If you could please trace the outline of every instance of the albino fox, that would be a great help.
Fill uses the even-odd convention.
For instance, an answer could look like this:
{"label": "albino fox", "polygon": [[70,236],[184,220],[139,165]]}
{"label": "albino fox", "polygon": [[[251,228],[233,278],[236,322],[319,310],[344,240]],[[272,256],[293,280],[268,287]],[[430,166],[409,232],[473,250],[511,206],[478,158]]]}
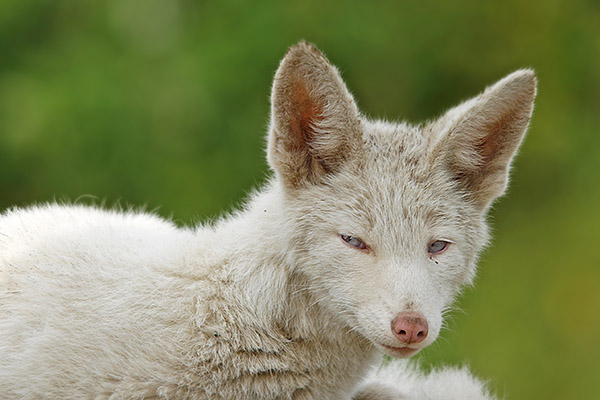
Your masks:
{"label": "albino fox", "polygon": [[267,156],[274,173],[269,183],[250,200],[244,210],[212,226],[182,229],[153,215],[54,204],[6,211],[0,218],[0,398],[111,399],[381,399],[488,398],[483,387],[464,370],[439,371],[424,379],[406,370],[392,379],[380,374],[364,380],[383,354],[407,359],[436,340],[442,325],[442,316],[461,287],[473,280],[477,255],[489,239],[484,217],[492,201],[506,189],[509,165],[527,129],[537,88],[532,70],[517,71],[435,121],[417,126],[370,120],[361,115],[335,67],[313,46],[303,42],[291,48],[281,63],[273,82]]}

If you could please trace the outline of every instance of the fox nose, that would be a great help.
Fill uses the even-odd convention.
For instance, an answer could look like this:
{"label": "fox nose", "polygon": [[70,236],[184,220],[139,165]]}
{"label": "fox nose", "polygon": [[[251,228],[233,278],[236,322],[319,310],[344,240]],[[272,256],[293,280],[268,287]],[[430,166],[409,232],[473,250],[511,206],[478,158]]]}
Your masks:
{"label": "fox nose", "polygon": [[427,321],[423,315],[419,313],[409,312],[401,312],[392,320],[391,325],[392,332],[398,340],[406,344],[419,343],[426,339],[428,332],[428,325]]}

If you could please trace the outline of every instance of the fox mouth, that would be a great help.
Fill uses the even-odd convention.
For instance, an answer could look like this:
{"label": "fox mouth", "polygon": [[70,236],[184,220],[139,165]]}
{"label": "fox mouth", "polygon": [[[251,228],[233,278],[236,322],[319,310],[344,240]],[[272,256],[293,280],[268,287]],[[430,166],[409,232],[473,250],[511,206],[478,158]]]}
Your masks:
{"label": "fox mouth", "polygon": [[388,355],[392,357],[399,358],[408,358],[418,353],[422,348],[416,348],[407,346],[397,347],[385,345],[381,344],[380,346],[384,349],[384,352]]}

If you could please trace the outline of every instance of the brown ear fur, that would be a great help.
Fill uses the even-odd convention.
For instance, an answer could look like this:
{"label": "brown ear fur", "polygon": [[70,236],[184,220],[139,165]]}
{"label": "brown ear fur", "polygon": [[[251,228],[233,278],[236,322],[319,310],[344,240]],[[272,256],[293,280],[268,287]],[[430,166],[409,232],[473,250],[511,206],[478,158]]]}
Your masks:
{"label": "brown ear fur", "polygon": [[448,112],[444,118],[451,122],[446,135],[439,143],[439,151],[443,153],[448,166],[459,184],[472,199],[476,205],[485,210],[493,200],[503,193],[507,185],[510,164],[525,134],[531,117],[536,90],[536,78],[532,70],[520,70],[504,78],[477,97]]}
{"label": "brown ear fur", "polygon": [[268,158],[271,165],[278,173],[287,186],[297,187],[307,183],[317,184],[327,174],[336,172],[343,162],[351,155],[359,150],[361,133],[357,107],[335,67],[331,65],[322,53],[312,45],[304,41],[290,48],[281,63],[275,76],[271,98],[271,121],[268,151]]}

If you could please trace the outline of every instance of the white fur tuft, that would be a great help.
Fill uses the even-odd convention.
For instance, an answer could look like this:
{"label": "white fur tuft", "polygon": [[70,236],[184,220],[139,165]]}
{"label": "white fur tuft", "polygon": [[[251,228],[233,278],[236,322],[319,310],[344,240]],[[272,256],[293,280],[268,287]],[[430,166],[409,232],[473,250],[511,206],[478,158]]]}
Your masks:
{"label": "white fur tuft", "polygon": [[387,400],[389,399],[381,396],[377,397],[374,393],[381,393],[385,390],[390,393],[389,400],[395,399],[410,400],[493,400],[498,399],[491,394],[484,383],[473,376],[466,367],[459,368],[455,367],[445,367],[433,370],[426,374],[419,370],[418,364],[395,360],[385,363],[372,371],[359,390],[358,395],[353,398],[357,400],[365,400],[370,399]]}

